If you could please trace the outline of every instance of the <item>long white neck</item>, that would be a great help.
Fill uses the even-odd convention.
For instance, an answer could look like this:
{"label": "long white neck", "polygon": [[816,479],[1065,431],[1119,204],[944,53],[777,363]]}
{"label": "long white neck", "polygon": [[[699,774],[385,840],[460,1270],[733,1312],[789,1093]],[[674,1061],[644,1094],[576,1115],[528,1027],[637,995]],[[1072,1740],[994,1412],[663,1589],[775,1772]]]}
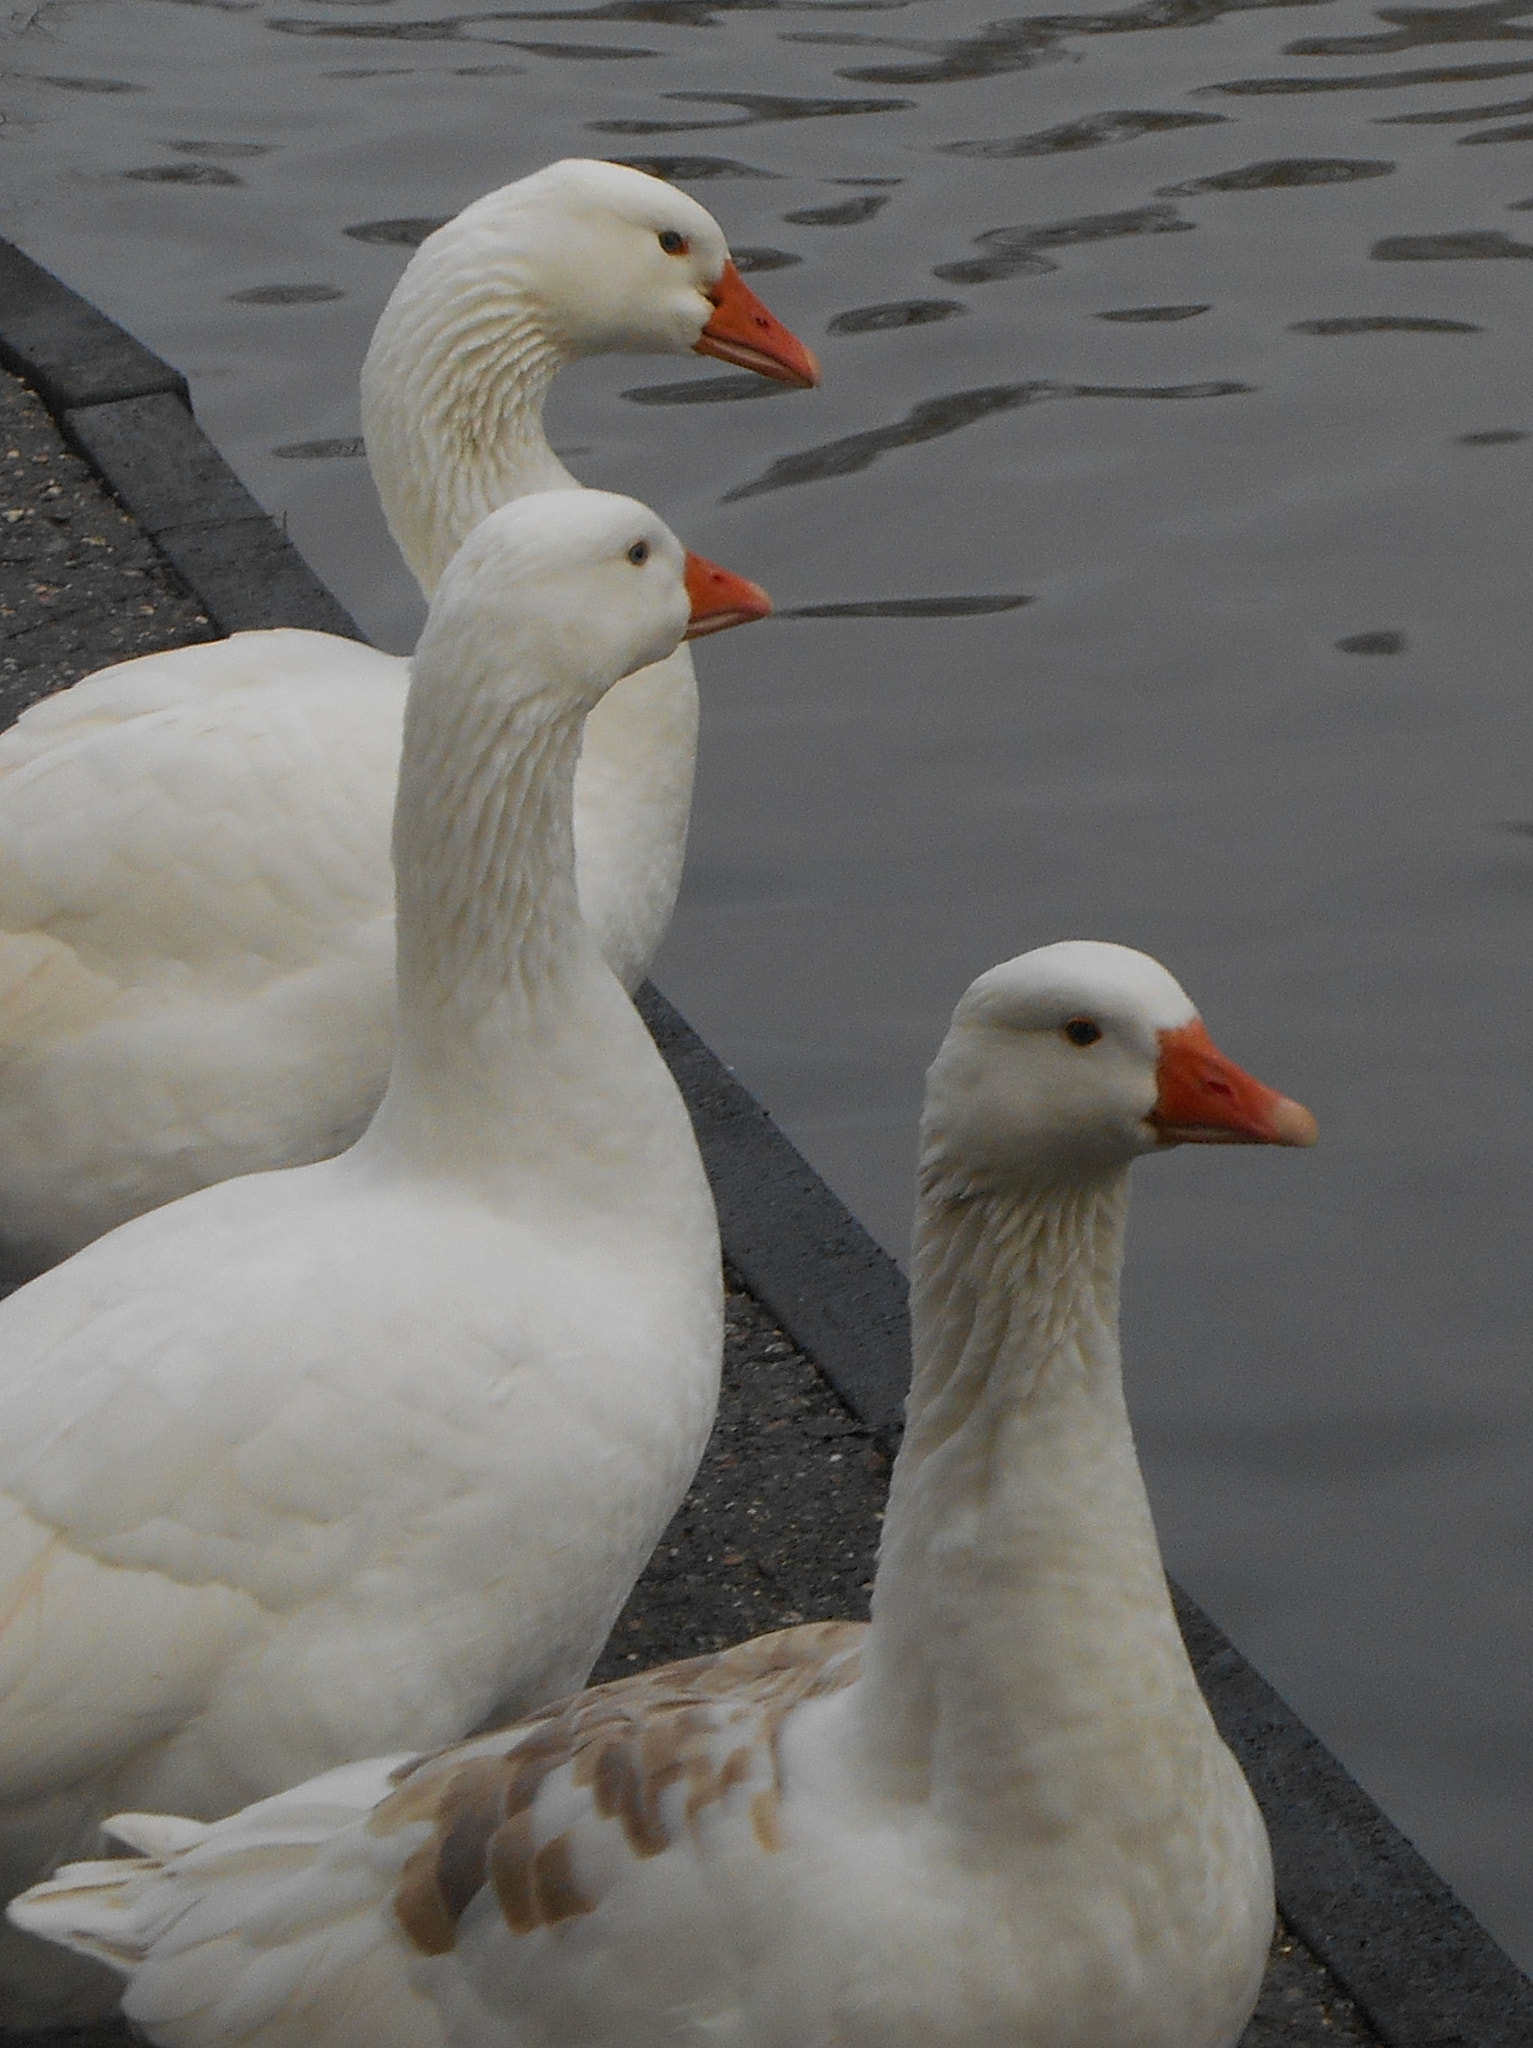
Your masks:
{"label": "long white neck", "polygon": [[500,252],[493,264],[475,265],[475,238],[456,222],[417,254],[380,318],[362,372],[362,414],[367,455],[392,536],[429,598],[449,560],[480,520],[501,505],[530,493],[571,487],[575,481],[551,451],[541,420],[548,385],[572,353],[547,330],[524,266]]}
{"label": "long white neck", "polygon": [[1190,1763],[1211,1731],[1176,1629],[1123,1398],[1117,1328],[1118,1293],[1127,1197],[1127,1174],[1006,1198],[963,1191],[936,1165],[925,1170],[914,1248],[912,1319],[917,1371],[885,1525],[857,1724],[875,1784],[890,1797],[924,1801],[964,1830],[1032,1841],[1093,1818],[1122,1825],[1125,1801],[1145,1800],[1157,1814],[1189,1789],[1179,1766],[1166,1783],[1164,1756]]}
{"label": "long white neck", "polygon": [[585,709],[531,686],[514,695],[476,687],[470,659],[460,646],[449,666],[415,676],[408,703],[394,837],[397,884],[397,1027],[395,1060],[386,1097],[359,1151],[363,1159],[402,1162],[408,1172],[469,1183],[491,1201],[553,1203],[563,1191],[583,1210],[628,1202],[649,1184],[658,1215],[675,1183],[685,1200],[699,1171],[685,1111],[641,1023],[595,946],[576,905],[571,795]]}

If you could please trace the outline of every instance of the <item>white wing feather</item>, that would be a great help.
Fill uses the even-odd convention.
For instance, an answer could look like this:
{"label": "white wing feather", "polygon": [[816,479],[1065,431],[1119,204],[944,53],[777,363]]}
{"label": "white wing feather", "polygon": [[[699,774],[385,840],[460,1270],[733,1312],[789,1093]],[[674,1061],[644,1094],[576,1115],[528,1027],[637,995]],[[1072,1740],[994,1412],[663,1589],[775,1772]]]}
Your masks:
{"label": "white wing feather", "polygon": [[385,1905],[401,1844],[372,1837],[358,1823],[389,1790],[389,1773],[401,1759],[389,1758],[344,1767],[208,1827],[159,1816],[124,1815],[110,1823],[111,1834],[149,1853],[136,1859],[75,1864],[12,1905],[16,1925],[104,1963],[134,1981],[126,2005],[135,2021],[172,2048],[391,2048],[441,2048],[445,2038],[433,2008],[410,1986],[408,1945],[395,1932]]}

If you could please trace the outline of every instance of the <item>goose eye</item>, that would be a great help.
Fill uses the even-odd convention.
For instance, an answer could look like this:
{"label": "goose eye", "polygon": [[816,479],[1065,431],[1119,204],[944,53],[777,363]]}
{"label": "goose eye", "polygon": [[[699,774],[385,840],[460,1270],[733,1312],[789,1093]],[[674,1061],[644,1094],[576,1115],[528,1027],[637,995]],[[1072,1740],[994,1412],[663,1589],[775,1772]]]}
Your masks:
{"label": "goose eye", "polygon": [[628,561],[636,566],[641,566],[648,560],[650,553],[648,541],[640,540],[632,544],[626,552]]}
{"label": "goose eye", "polygon": [[1103,1035],[1101,1028],[1093,1019],[1085,1016],[1070,1019],[1063,1027],[1063,1034],[1069,1042],[1078,1047],[1090,1046],[1100,1040]]}
{"label": "goose eye", "polygon": [[658,239],[662,250],[669,255],[684,255],[689,253],[690,245],[688,239],[676,230],[670,229],[659,232]]}

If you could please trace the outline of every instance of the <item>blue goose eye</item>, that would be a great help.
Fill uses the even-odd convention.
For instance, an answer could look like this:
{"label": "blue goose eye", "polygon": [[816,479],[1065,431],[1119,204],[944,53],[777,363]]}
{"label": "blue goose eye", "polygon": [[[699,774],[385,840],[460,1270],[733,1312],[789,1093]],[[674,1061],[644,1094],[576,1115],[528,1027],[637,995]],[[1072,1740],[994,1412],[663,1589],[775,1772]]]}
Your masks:
{"label": "blue goose eye", "polygon": [[662,250],[671,255],[684,255],[689,253],[690,244],[687,238],[673,228],[659,232],[658,239]]}
{"label": "blue goose eye", "polygon": [[1070,1020],[1062,1027],[1064,1035],[1070,1043],[1078,1047],[1086,1047],[1099,1041],[1103,1035],[1101,1028],[1091,1017],[1079,1016]]}
{"label": "blue goose eye", "polygon": [[636,566],[641,566],[648,560],[650,553],[648,541],[638,540],[627,549],[627,559]]}

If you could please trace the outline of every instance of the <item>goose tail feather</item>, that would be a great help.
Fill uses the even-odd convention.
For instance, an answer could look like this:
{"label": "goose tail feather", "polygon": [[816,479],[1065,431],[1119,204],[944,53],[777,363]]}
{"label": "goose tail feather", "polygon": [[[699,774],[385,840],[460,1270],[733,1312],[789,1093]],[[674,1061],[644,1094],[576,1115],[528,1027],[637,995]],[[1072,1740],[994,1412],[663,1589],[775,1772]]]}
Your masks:
{"label": "goose tail feather", "polygon": [[391,1758],[345,1767],[210,1825],[164,1815],[125,1814],[106,1822],[107,1833],[140,1853],[128,1857],[71,1864],[10,1902],[7,1914],[17,1927],[105,1964],[129,1980],[122,2009],[159,2048],[355,2048],[442,2048],[441,2023],[408,1983],[406,1945],[394,1938],[384,1909],[392,1873],[357,1823],[389,1789],[389,1772],[402,1759]]}

